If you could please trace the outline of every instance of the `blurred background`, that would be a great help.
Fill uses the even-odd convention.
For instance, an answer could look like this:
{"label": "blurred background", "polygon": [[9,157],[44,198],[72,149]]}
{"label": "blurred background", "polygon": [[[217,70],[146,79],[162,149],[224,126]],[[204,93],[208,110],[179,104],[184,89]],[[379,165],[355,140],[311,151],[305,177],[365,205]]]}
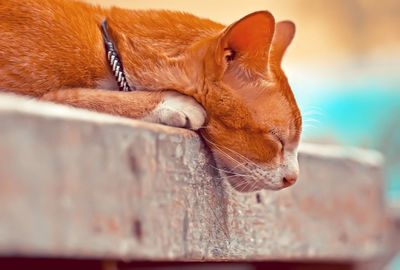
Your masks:
{"label": "blurred background", "polygon": [[169,9],[185,11],[223,23],[229,24],[249,13],[258,10],[266,9],[273,13],[277,20],[291,19],[297,26],[297,35],[284,60],[284,67],[296,96],[304,117],[304,126],[303,141],[349,145],[379,150],[385,155],[386,161],[387,197],[391,200],[400,200],[400,43],[400,0],[338,0],[332,1],[310,0],[259,0],[245,1],[223,0],[217,1],[207,0],[197,1],[175,0],[121,0],[117,2],[112,0],[85,0],[106,6],[114,5],[137,9]]}

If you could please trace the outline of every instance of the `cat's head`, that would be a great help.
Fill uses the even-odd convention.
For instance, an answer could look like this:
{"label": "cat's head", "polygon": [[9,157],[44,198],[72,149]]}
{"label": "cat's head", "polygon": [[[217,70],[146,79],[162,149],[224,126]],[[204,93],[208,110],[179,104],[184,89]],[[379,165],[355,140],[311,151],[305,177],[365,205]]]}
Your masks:
{"label": "cat's head", "polygon": [[272,15],[265,10],[248,15],[225,29],[221,34],[209,41],[204,60],[204,91],[200,99],[208,114],[208,124],[202,131],[202,135],[208,143],[217,161],[219,167],[236,189],[242,191],[252,191],[260,189],[270,189],[277,190],[290,186],[297,180],[299,172],[297,153],[302,124],[301,115],[286,77],[281,68],[282,58],[295,33],[295,27],[292,22],[284,21],[276,23]]}

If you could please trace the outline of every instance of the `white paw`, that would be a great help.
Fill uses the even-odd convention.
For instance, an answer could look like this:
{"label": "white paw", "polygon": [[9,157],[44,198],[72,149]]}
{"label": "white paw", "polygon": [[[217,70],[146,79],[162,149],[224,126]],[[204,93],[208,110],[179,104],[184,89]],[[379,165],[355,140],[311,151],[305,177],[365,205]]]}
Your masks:
{"label": "white paw", "polygon": [[188,128],[193,130],[197,130],[204,125],[206,118],[206,113],[202,106],[194,99],[191,97],[177,93],[177,92],[168,91],[164,97],[164,98],[147,118],[150,116],[153,121],[163,124],[171,126],[176,127]]}

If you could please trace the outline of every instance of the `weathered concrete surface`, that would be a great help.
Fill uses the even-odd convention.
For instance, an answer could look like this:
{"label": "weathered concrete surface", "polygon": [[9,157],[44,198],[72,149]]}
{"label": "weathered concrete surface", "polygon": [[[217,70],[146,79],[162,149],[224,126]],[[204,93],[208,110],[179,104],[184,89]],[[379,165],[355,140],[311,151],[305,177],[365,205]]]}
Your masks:
{"label": "weathered concrete surface", "polygon": [[304,145],[300,158],[301,175],[298,183],[292,188],[277,192],[266,191],[248,194],[236,193],[210,166],[213,162],[207,149],[195,133],[146,123],[3,95],[0,99],[0,255],[11,255],[68,257],[165,260],[176,259],[188,260],[263,259],[310,259],[369,260],[386,253],[386,232],[389,227],[383,195],[381,156],[377,153],[352,149]]}

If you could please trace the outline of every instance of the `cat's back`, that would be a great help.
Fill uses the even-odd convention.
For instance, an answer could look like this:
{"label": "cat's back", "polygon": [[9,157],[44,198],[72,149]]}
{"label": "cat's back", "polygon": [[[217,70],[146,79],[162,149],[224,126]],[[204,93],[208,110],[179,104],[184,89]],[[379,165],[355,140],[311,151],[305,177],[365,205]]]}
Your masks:
{"label": "cat's back", "polygon": [[131,10],[116,8],[105,9],[97,6],[73,0],[0,0],[0,75],[3,79],[0,83],[0,89],[9,89],[13,91],[36,96],[52,89],[71,87],[96,87],[96,82],[105,77],[107,72],[103,41],[100,30],[100,24],[103,19],[108,19],[110,30],[117,42],[118,47],[124,56],[133,58],[147,55],[149,51],[154,51],[158,54],[173,56],[179,55],[194,42],[217,34],[225,27],[221,24],[186,13],[161,10]]}
{"label": "cat's back", "polygon": [[17,28],[20,31],[25,29],[27,30],[23,34],[31,35],[29,33],[35,34],[40,34],[41,31],[46,30],[51,33],[52,31],[59,30],[67,31],[72,27],[85,29],[85,21],[102,16],[103,9],[82,2],[69,0],[26,0],[22,1],[16,0],[0,0],[0,28],[3,32],[12,31]]}
{"label": "cat's back", "polygon": [[113,7],[109,11],[108,16],[110,19],[110,25],[130,36],[130,39],[139,44],[157,44],[160,50],[167,53],[171,50],[176,51],[184,50],[189,45],[199,40],[212,36],[216,36],[226,26],[208,19],[201,18],[189,13],[176,11],[164,10],[130,10]]}
{"label": "cat's back", "polygon": [[105,9],[83,2],[72,0],[0,0],[0,34],[11,34],[13,39],[21,38],[28,41],[51,43],[53,39],[63,35],[68,43],[80,42],[80,46],[93,45],[93,36],[98,37],[100,22],[106,17],[112,30],[122,33],[138,44],[157,44],[164,53],[173,48],[184,48],[196,41],[206,37],[215,35],[223,29],[223,25],[207,19],[200,18],[189,13],[164,10],[132,10],[113,7],[109,9]]}
{"label": "cat's back", "polygon": [[[34,96],[39,95],[46,91],[76,84],[76,67],[85,65],[87,69],[83,75],[88,81],[92,81],[90,77],[94,69],[98,69],[104,65],[102,40],[97,22],[104,16],[101,8],[75,1],[65,0],[0,0],[0,74],[3,79],[0,83],[0,88]],[[92,63],[87,65],[84,63]]]}

